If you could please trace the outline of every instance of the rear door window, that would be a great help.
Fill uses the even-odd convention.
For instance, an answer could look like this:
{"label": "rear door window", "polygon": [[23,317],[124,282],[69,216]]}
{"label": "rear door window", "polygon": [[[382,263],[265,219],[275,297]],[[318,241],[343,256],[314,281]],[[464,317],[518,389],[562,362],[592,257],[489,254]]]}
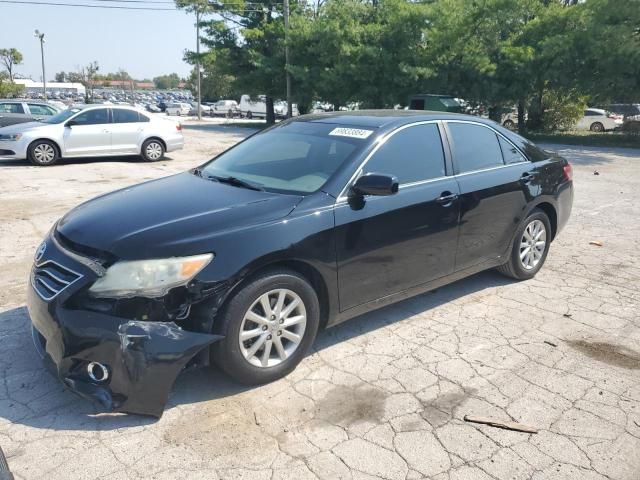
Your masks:
{"label": "rear door window", "polygon": [[130,110],[126,109],[112,109],[113,119],[113,123],[136,123],[140,121],[139,115],[137,111]]}
{"label": "rear door window", "polygon": [[448,122],[448,129],[451,134],[456,173],[463,173],[486,169],[504,165],[502,153],[496,133],[491,129],[482,125],[467,123]]}

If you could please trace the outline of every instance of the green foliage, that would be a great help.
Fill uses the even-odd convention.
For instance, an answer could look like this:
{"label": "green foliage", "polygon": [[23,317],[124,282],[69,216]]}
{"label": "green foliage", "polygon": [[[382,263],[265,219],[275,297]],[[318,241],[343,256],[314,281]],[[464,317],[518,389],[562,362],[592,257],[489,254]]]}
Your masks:
{"label": "green foliage", "polygon": [[0,72],[0,98],[8,98],[19,97],[24,89],[23,85],[16,84],[11,81],[8,74],[4,72]]}
{"label": "green foliage", "polygon": [[582,117],[587,106],[587,97],[581,95],[576,91],[563,92],[558,90],[548,90],[543,97],[543,103],[545,107],[542,117],[543,130],[547,132],[570,129],[575,126],[576,122]]}
{"label": "green foliage", "polygon": [[14,78],[14,67],[22,63],[23,61],[23,55],[17,49],[13,48],[6,49],[0,49],[0,61],[3,65],[8,75],[9,80],[12,82]]}
{"label": "green foliage", "polygon": [[181,80],[177,73],[172,73],[167,75],[163,75],[153,78],[153,81],[157,89],[170,89],[177,88],[181,81]]}

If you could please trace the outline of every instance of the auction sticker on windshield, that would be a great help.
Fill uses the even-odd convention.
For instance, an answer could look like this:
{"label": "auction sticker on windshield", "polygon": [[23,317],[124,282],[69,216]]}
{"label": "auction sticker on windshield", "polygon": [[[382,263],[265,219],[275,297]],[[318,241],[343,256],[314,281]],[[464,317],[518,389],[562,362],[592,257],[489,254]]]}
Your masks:
{"label": "auction sticker on windshield", "polygon": [[372,130],[359,129],[339,127],[333,129],[328,135],[335,136],[339,136],[356,138],[365,139],[369,137],[373,132]]}

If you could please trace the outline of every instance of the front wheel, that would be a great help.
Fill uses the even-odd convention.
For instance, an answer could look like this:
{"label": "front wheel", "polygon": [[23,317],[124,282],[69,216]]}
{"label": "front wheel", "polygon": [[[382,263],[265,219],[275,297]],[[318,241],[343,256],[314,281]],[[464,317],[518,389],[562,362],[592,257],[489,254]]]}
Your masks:
{"label": "front wheel", "polygon": [[591,131],[596,132],[604,132],[605,129],[603,124],[599,122],[595,122],[591,124],[590,129]]}
{"label": "front wheel", "polygon": [[267,272],[251,280],[233,296],[223,310],[219,319],[222,331],[226,332],[225,338],[212,346],[211,354],[213,362],[236,381],[245,384],[263,384],[283,377],[292,371],[304,357],[314,341],[319,323],[319,303],[315,291],[305,278],[290,270],[279,269]]}
{"label": "front wheel", "polygon": [[28,160],[34,165],[39,166],[50,166],[55,164],[59,158],[59,153],[57,147],[53,142],[46,140],[37,140],[28,147],[27,156]]}
{"label": "front wheel", "polygon": [[525,280],[533,278],[542,267],[546,259],[551,241],[551,229],[549,220],[546,214],[541,210],[535,209],[529,216],[521,227],[517,231],[512,244],[509,261],[502,266],[498,267],[498,271],[509,277],[520,280]]}

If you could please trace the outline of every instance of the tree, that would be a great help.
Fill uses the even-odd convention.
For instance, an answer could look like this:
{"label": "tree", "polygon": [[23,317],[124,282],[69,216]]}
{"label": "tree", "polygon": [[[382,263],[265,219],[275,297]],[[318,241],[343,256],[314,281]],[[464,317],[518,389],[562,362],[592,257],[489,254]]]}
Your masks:
{"label": "tree", "polygon": [[97,61],[93,61],[87,65],[78,67],[76,72],[69,72],[67,75],[67,81],[72,82],[81,83],[86,88],[85,99],[86,103],[91,103],[94,97],[93,93],[94,87],[97,81],[96,77],[99,70],[99,66]]}
{"label": "tree", "polygon": [[8,73],[4,72],[0,72],[0,98],[5,98],[18,97],[24,89],[23,85],[13,83],[9,77]]}
{"label": "tree", "polygon": [[62,71],[55,74],[55,82],[59,82],[62,83],[67,82],[67,76],[66,72]]}
{"label": "tree", "polygon": [[181,81],[181,80],[177,73],[172,73],[167,75],[163,75],[153,78],[153,81],[157,89],[168,89],[177,88]]}
{"label": "tree", "polygon": [[7,49],[0,49],[0,60],[3,64],[5,69],[8,74],[8,78],[11,83],[14,79],[14,67],[17,65],[22,64],[23,60],[23,56],[17,49],[13,48],[9,48]]}

